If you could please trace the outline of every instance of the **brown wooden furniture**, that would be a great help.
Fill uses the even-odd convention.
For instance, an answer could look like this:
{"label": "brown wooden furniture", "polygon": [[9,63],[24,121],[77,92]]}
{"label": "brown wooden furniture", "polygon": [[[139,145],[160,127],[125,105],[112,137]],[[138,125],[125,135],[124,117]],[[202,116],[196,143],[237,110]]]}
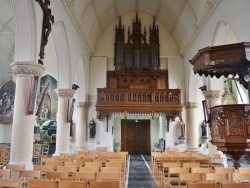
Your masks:
{"label": "brown wooden furniture", "polygon": [[212,143],[217,146],[217,148],[227,155],[231,156],[234,162],[234,167],[238,168],[240,165],[239,160],[242,155],[246,155],[248,152],[250,147],[250,143],[247,141],[250,137],[250,105],[242,104],[236,105],[221,105],[210,108],[211,128]]}
{"label": "brown wooden furniture", "polygon": [[107,83],[106,88],[97,88],[97,102],[96,104],[97,118],[106,117],[108,122],[108,119],[111,114],[123,114],[125,118],[129,115],[133,116],[144,114],[150,116],[154,119],[155,115],[167,117],[167,125],[169,125],[169,121],[177,116],[181,117],[182,108],[181,99],[181,89],[169,89],[168,84],[168,70],[160,70],[160,58],[159,29],[155,22],[155,18],[153,18],[153,23],[149,30],[149,43],[147,40],[147,33],[145,27],[143,33],[141,30],[141,21],[138,17],[138,13],[136,13],[136,17],[133,22],[133,26],[130,33],[130,27],[127,31],[127,42],[125,42],[125,30],[120,18],[115,30],[114,59],[115,71],[107,71]]}
{"label": "brown wooden furniture", "polygon": [[140,121],[136,122],[133,120],[122,120],[121,125],[121,143],[122,141],[121,150],[124,151],[128,151],[130,155],[131,154],[139,154],[137,153],[148,155],[150,154],[150,120],[138,120]]}
{"label": "brown wooden furniture", "polygon": [[[220,150],[226,154],[231,156],[234,161],[234,167],[236,168],[240,167],[239,159],[240,159],[242,155],[246,155],[248,153],[250,146],[250,142],[246,139],[250,139],[250,121],[249,117],[250,113],[250,105],[243,104],[235,104],[233,105],[223,105],[212,107],[210,110],[210,115],[209,122],[211,130],[212,142]],[[190,61],[194,68],[193,67],[194,72],[200,75],[211,76],[211,77],[215,76],[218,78],[222,76],[228,77],[230,75],[237,76],[237,80],[248,90],[249,100],[250,98],[250,57],[249,53],[250,47],[250,43],[248,42],[239,43],[219,46],[207,47],[200,50],[198,52]]]}

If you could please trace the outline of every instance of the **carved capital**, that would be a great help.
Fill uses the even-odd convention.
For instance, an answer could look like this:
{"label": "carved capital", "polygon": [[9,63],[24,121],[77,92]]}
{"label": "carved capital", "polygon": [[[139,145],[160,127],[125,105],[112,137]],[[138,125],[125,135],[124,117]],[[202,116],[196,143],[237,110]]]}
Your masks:
{"label": "carved capital", "polygon": [[221,100],[223,93],[221,90],[210,90],[206,91],[203,91],[203,95],[204,95],[206,100]]}
{"label": "carved capital", "polygon": [[76,90],[68,89],[56,89],[54,90],[58,97],[59,98],[73,98],[74,94],[75,94]]}
{"label": "carved capital", "polygon": [[185,105],[186,109],[197,108],[198,107],[198,103],[192,102],[186,102],[185,104],[184,102],[184,107]]}
{"label": "carved capital", "polygon": [[16,63],[12,63],[11,66],[12,69],[14,74],[15,75],[19,77],[20,76],[38,76],[40,77],[41,75],[46,69],[43,65],[34,63],[35,62],[14,62]]}
{"label": "carved capital", "polygon": [[77,107],[82,108],[88,108],[90,104],[90,102],[78,102],[77,105]]}

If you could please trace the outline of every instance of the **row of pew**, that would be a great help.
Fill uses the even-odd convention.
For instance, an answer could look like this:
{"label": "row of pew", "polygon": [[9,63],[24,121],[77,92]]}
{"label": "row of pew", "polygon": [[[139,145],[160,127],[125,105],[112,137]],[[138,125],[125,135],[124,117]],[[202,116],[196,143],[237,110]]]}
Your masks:
{"label": "row of pew", "polygon": [[163,153],[152,153],[151,160],[151,173],[157,183],[158,187],[167,188],[177,187],[178,188],[188,188],[194,186],[205,188],[206,186],[211,187],[234,187],[249,187],[250,177],[250,168],[241,168],[237,169],[231,168],[226,168],[222,165],[215,165],[211,163],[212,157],[204,155],[200,153],[186,152],[165,152]]}
{"label": "row of pew", "polygon": [[[25,170],[25,165],[6,165],[5,169],[0,169],[0,177],[2,177],[0,180],[0,187],[5,185],[1,185],[3,182],[7,183],[11,183],[15,182],[15,184],[22,188],[27,187],[33,188],[34,184],[40,184],[40,187],[44,187],[48,188],[47,186],[43,186],[47,183],[54,188],[67,188],[80,187],[95,188],[98,186],[104,188],[110,188],[112,187],[117,188],[121,188],[125,186],[127,175],[127,152],[118,153],[110,152],[80,152],[76,154],[61,154],[58,156],[47,157],[41,159],[41,165],[33,165],[33,170]],[[9,187],[15,187],[14,185]]]}

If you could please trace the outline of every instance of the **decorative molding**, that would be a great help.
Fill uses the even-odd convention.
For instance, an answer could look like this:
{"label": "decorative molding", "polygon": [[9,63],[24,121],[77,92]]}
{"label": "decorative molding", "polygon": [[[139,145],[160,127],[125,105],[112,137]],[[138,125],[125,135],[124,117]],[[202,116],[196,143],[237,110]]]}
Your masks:
{"label": "decorative molding", "polygon": [[199,23],[196,23],[198,27],[198,28],[194,30],[192,34],[187,40],[187,42],[184,47],[180,50],[179,54],[184,55],[186,54],[194,42],[195,40],[199,35],[203,29],[207,24],[210,20],[212,16],[215,12],[216,10],[222,2],[224,0],[214,0],[214,3],[206,3],[207,8],[210,9],[204,14],[206,14]]}
{"label": "decorative molding", "polygon": [[221,100],[223,93],[223,91],[219,90],[206,90],[208,91],[203,91],[203,95],[204,95],[206,100]]}
{"label": "decorative molding", "polygon": [[185,102],[184,105],[186,109],[188,109],[197,108],[199,103],[193,102]]}
{"label": "decorative molding", "polygon": [[11,125],[12,125],[13,119],[13,117],[5,116],[0,116],[0,124]]}
{"label": "decorative molding", "polygon": [[77,105],[77,107],[82,108],[88,108],[90,104],[90,102],[78,102]]}
{"label": "decorative molding", "polygon": [[44,66],[40,64],[38,64],[31,62],[15,62],[10,65],[14,74],[14,75],[19,76],[38,76],[40,77],[42,73],[46,70]]}
{"label": "decorative molding", "polygon": [[74,94],[75,94],[76,90],[68,89],[56,89],[54,90],[57,95],[58,98],[73,98]]}

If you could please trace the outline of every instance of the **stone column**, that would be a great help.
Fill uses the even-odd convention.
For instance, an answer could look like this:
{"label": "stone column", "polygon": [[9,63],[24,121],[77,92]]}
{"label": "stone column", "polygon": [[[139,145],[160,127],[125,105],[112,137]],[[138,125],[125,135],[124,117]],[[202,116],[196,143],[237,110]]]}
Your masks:
{"label": "stone column", "polygon": [[[208,102],[210,106],[208,106],[208,108],[213,107],[219,105],[221,105],[221,101],[223,93],[221,90],[206,90],[208,91],[203,91],[203,96],[204,94],[205,98]],[[210,133],[210,129],[208,129],[208,140],[211,140],[212,139]],[[216,145],[215,147],[214,145],[216,151],[217,148]],[[210,149],[209,152],[211,152]]]}
{"label": "stone column", "polygon": [[209,101],[210,107],[217,106],[217,105],[221,105],[221,101],[223,93],[223,91],[219,90],[206,90],[208,91],[203,91],[203,95],[205,96],[205,99]]}
{"label": "stone column", "polygon": [[28,112],[29,105],[30,91],[33,76],[40,76],[45,71],[45,67],[39,64],[31,62],[16,62],[11,64],[11,68],[16,76],[16,89],[14,106],[14,110],[12,130],[11,144],[10,163],[8,164],[21,164],[26,166],[26,169],[31,169],[32,167],[33,144],[34,130],[34,123],[35,117],[34,113],[30,115]]}
{"label": "stone column", "polygon": [[86,102],[79,102],[77,105],[77,111],[76,128],[76,138],[75,144],[76,142],[76,148],[78,149],[82,149],[86,148],[87,140],[87,127],[88,121],[87,123],[88,115],[88,107],[90,103]]}
{"label": "stone column", "polygon": [[[211,105],[207,107],[213,107],[219,105],[221,105],[221,101],[223,93],[223,91],[221,90],[206,90],[208,91],[203,91],[203,93],[205,97],[205,98],[209,103]],[[223,159],[223,164],[226,168],[228,166],[227,163],[226,157],[222,152],[217,150],[217,147],[210,142],[212,138],[211,137],[210,132],[210,128],[206,129],[208,130],[208,153],[209,155],[216,154],[220,154],[222,159]],[[215,161],[213,162],[217,162],[219,161]]]}
{"label": "stone column", "polygon": [[187,134],[187,150],[190,151],[198,151],[199,149],[199,130],[197,118],[197,111],[198,103],[192,102],[187,102],[184,104],[186,108],[187,118],[186,126]]}
{"label": "stone column", "polygon": [[58,102],[57,121],[57,125],[56,144],[56,148],[55,155],[59,155],[61,153],[70,153],[70,124],[67,120],[68,111],[69,105],[69,99],[72,99],[76,91],[71,89],[56,89],[55,91],[58,97]]}

